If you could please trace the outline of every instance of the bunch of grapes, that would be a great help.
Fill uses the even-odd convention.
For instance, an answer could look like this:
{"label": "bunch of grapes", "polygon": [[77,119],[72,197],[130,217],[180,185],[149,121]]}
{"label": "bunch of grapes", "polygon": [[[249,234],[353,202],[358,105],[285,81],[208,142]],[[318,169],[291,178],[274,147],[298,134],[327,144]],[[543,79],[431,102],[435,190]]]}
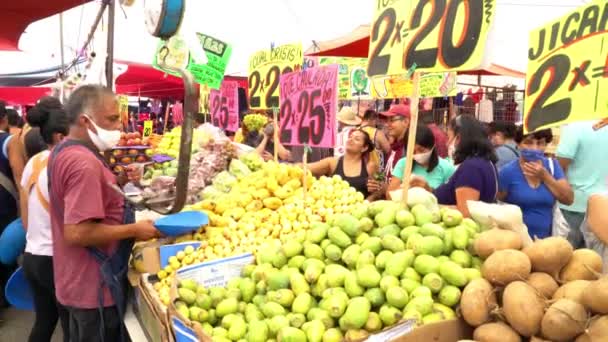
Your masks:
{"label": "bunch of grapes", "polygon": [[243,122],[248,131],[252,132],[254,131],[258,131],[264,127],[268,121],[267,117],[261,114],[249,114],[245,116],[244,115]]}

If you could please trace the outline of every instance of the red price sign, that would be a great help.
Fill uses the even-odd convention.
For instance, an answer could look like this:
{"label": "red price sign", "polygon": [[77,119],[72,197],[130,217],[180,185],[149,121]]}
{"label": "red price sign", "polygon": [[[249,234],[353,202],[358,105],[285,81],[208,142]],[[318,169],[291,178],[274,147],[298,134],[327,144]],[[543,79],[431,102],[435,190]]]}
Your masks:
{"label": "red price sign", "polygon": [[211,90],[209,97],[209,101],[212,120],[214,125],[224,130],[233,132],[237,131],[239,127],[238,96],[238,82],[234,81],[224,81],[219,90]]}
{"label": "red price sign", "polygon": [[303,71],[290,73],[282,76],[280,82],[280,141],[285,145],[309,145],[315,147],[333,148],[335,141],[335,121],[337,106],[337,83],[338,65],[330,65],[307,69]]}

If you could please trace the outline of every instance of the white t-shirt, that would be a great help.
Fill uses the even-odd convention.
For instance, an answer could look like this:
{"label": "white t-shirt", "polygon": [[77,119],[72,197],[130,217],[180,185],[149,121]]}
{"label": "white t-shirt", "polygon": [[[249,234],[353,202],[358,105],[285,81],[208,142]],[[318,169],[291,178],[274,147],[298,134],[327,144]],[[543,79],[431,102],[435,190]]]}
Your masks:
{"label": "white t-shirt", "polygon": [[[34,185],[30,190],[28,198],[28,224],[26,238],[27,241],[25,251],[32,254],[36,255],[53,256],[52,245],[52,237],[50,219],[49,213],[45,209],[40,202],[37,195],[35,186],[39,186],[43,197],[49,202],[48,183],[47,170],[45,166],[40,173],[37,182],[38,185]],[[40,153],[30,159],[26,165],[22,175],[21,184],[22,188],[26,186],[33,171],[33,162],[34,158],[41,158],[38,156],[43,156],[43,158],[48,158],[50,152],[47,150]]]}

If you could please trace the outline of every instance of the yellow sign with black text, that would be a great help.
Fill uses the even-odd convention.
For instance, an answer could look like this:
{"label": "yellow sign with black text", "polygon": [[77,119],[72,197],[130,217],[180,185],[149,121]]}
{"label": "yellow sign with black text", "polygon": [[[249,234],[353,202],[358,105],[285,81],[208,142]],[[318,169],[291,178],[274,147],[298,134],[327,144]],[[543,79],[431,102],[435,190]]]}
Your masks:
{"label": "yellow sign with black text", "polygon": [[147,120],[145,121],[144,121],[142,138],[143,137],[148,137],[152,135],[153,131],[153,121],[151,120]]}
{"label": "yellow sign with black text", "polygon": [[128,100],[128,96],[126,95],[118,95],[117,98],[118,106],[118,110],[121,120],[123,127],[127,127],[129,123],[129,119]]}
{"label": "yellow sign with black text", "polygon": [[607,118],[608,114],[608,25],[608,1],[597,1],[579,8],[562,17],[535,30],[530,33],[526,82],[526,98],[524,106],[524,131],[529,132],[573,122]]}
{"label": "yellow sign with black text", "polygon": [[[413,81],[405,75],[392,75],[388,76],[380,76],[372,77],[372,97],[379,99],[396,99],[408,97],[413,94]],[[437,97],[454,96],[457,94],[456,81],[456,72],[447,72],[445,73],[421,73],[419,84],[419,97]]]}
{"label": "yellow sign with black text", "polygon": [[212,113],[211,112],[210,107],[210,88],[206,85],[200,85],[199,90],[199,113],[208,114]]}
{"label": "yellow sign with black text", "polygon": [[292,72],[301,70],[303,61],[302,44],[288,44],[272,48],[269,50],[261,50],[252,55],[249,60],[249,76],[248,80],[249,88],[249,107],[252,109],[269,109],[275,107],[279,107],[279,83],[281,75]]}
{"label": "yellow sign with black text", "polygon": [[373,19],[371,26],[369,54],[367,72],[370,77],[384,75],[403,75],[411,68],[428,72],[460,71],[477,69],[482,65],[487,37],[496,12],[496,0],[382,0],[376,0]]}

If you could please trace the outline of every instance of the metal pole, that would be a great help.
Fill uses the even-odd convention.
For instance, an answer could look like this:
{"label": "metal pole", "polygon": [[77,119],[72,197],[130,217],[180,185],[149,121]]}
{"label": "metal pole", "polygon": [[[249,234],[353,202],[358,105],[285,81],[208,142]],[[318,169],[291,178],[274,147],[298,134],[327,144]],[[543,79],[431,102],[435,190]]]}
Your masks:
{"label": "metal pole", "polygon": [[65,65],[64,44],[64,38],[63,21],[63,17],[62,13],[59,13],[59,19],[60,39],[60,48],[61,68],[60,66],[61,74],[61,78],[63,79],[65,72]]}
{"label": "metal pole", "polygon": [[113,70],[114,48],[114,40],[115,18],[115,0],[107,0],[108,12],[108,22],[107,45],[106,70],[106,77],[107,87],[113,90]]}

